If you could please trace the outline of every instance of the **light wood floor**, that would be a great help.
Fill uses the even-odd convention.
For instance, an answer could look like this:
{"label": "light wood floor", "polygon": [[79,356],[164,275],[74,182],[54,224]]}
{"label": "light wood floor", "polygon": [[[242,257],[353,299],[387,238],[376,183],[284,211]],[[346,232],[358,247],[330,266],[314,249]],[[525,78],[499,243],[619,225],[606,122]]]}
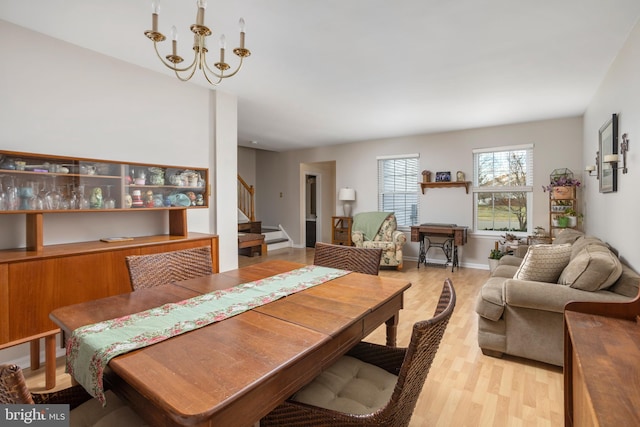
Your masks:
{"label": "light wood floor", "polygon": [[[405,294],[405,308],[401,311],[398,332],[398,346],[405,346],[408,342],[413,322],[431,317],[445,278],[451,277],[457,296],[457,305],[429,374],[411,421],[411,427],[432,426],[506,426],[510,427],[527,426],[563,426],[563,380],[561,368],[527,360],[505,356],[502,360],[482,355],[477,345],[477,319],[474,310],[476,294],[489,275],[489,271],[464,268],[452,273],[450,269],[430,267],[417,269],[414,262],[408,261],[401,271],[383,269],[380,274],[384,276],[405,278],[413,284]],[[267,257],[239,257],[240,267],[276,258],[310,264],[313,260],[313,249],[280,249],[269,253]],[[34,390],[44,390],[43,368],[31,374],[26,368],[29,386]],[[64,374],[63,359],[58,359],[58,387],[67,387],[70,383],[68,375]],[[384,344],[384,327],[380,327],[366,339],[372,342]]]}

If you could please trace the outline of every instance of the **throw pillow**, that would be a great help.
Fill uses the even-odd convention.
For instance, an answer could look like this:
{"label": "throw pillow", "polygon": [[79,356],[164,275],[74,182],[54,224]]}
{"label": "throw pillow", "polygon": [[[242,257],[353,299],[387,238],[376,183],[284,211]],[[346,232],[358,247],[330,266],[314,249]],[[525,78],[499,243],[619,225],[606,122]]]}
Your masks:
{"label": "throw pillow", "polygon": [[520,267],[516,272],[513,278],[515,279],[544,282],[549,283],[557,283],[559,277],[569,262],[571,254],[571,244],[565,244],[556,245],[550,244],[541,244],[539,245],[533,245],[529,247]]}
{"label": "throw pillow", "polygon": [[594,291],[608,288],[616,282],[622,273],[622,265],[618,258],[607,248],[598,244],[587,246],[575,255],[561,274],[558,283],[586,291]]}

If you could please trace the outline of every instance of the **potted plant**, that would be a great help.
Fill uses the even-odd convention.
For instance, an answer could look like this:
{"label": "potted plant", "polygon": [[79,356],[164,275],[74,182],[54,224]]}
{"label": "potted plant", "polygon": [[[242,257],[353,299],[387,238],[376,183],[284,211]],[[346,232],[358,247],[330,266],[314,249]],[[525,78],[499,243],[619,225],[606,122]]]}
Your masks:
{"label": "potted plant", "polygon": [[577,214],[575,210],[573,208],[569,207],[569,208],[565,210],[563,216],[567,218],[567,227],[573,227],[577,226]]}
{"label": "potted plant", "polygon": [[493,273],[493,272],[497,267],[499,263],[499,260],[506,254],[496,247],[496,248],[492,249],[489,256],[489,264],[490,272]]}
{"label": "potted plant", "polygon": [[562,214],[557,216],[557,226],[563,228],[564,228],[568,227],[569,221],[569,217],[564,213]]}
{"label": "potted plant", "polygon": [[550,181],[549,185],[543,187],[543,191],[549,191],[552,195],[552,199],[559,200],[568,199],[572,198],[572,187],[578,187],[582,184],[579,180],[573,177],[573,173],[568,169],[564,168],[565,169],[555,169],[550,176]]}

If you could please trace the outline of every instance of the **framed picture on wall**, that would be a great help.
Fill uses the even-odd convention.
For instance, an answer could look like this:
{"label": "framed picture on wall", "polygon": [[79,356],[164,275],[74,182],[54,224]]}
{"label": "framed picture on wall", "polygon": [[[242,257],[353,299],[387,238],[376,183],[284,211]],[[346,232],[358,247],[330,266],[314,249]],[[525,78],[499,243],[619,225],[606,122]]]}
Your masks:
{"label": "framed picture on wall", "polygon": [[607,155],[617,154],[618,140],[617,142],[618,128],[617,114],[613,114],[611,118],[599,129],[599,147],[598,164],[600,176],[599,179],[599,189],[600,193],[617,192],[617,169],[609,163],[604,161]]}
{"label": "framed picture on wall", "polygon": [[451,180],[451,172],[449,171],[446,172],[442,171],[444,172],[436,172],[436,182],[450,182]]}

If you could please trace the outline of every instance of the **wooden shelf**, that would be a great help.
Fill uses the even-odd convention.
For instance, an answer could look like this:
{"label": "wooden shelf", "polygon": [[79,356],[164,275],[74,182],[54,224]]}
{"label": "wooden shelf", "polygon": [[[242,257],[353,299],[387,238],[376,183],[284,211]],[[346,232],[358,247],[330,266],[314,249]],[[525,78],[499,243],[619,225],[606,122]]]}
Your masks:
{"label": "wooden shelf", "polygon": [[469,187],[472,181],[455,181],[453,182],[420,182],[421,189],[423,194],[425,194],[425,188],[444,188],[461,187],[465,188],[467,195],[469,192]]}

